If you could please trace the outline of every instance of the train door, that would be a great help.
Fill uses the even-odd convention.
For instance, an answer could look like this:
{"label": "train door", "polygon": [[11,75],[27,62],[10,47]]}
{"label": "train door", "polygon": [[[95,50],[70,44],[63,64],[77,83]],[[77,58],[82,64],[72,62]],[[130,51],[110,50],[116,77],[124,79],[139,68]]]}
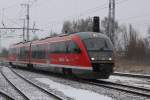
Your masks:
{"label": "train door", "polygon": [[82,56],[81,52],[82,54],[81,50],[77,44],[72,40],[66,42],[67,46],[67,51],[66,56],[65,60],[66,58],[66,62],[68,65],[75,66],[80,66],[81,65],[80,61],[81,63],[80,59]]}

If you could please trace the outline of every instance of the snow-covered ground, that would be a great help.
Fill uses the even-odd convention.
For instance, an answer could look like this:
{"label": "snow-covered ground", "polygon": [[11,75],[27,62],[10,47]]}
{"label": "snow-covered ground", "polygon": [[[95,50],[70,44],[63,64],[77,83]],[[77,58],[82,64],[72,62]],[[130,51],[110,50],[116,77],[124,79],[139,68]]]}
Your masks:
{"label": "snow-covered ground", "polygon": [[66,95],[76,100],[112,100],[112,98],[105,96],[99,94],[94,92],[82,89],[79,89],[69,86],[55,82],[47,78],[36,78],[37,81],[38,79],[38,81],[43,83],[49,85],[50,88],[55,89],[62,92]]}
{"label": "snow-covered ground", "polygon": [[74,81],[69,80],[56,77],[51,76],[49,75],[36,73],[23,70],[15,69],[16,72],[27,78],[31,80],[37,84],[41,85],[43,87],[48,88],[46,89],[52,92],[55,92],[55,94],[62,96],[65,98],[69,99],[68,100],[72,99],[79,100],[144,100],[148,99],[144,97],[142,97],[128,93],[115,90],[106,88],[93,85],[91,85]]}
{"label": "snow-covered ground", "polygon": [[133,75],[138,76],[145,76],[150,77],[150,75],[148,74],[141,74],[129,73],[117,72],[114,73],[118,73],[121,74],[119,73],[123,74],[122,73],[127,75],[130,74],[128,75],[132,75],[135,76]]}
{"label": "snow-covered ground", "polygon": [[144,79],[140,78],[136,78],[121,76],[117,76],[113,75],[115,76],[110,76],[110,78],[106,80],[113,82],[117,82],[118,83],[131,85],[140,87],[149,88],[150,90],[150,81],[149,83],[150,80],[146,79],[142,78]]}

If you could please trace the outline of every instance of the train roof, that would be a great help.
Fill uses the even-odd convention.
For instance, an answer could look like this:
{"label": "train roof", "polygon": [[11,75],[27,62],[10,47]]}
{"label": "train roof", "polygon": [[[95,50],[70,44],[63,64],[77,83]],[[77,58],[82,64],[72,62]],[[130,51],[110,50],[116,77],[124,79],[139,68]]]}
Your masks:
{"label": "train roof", "polygon": [[94,32],[78,32],[80,33],[75,33],[79,36],[81,37],[79,38],[85,39],[93,37],[94,35],[98,35],[96,36],[103,38],[108,38],[105,34]]}
{"label": "train roof", "polygon": [[62,34],[57,35],[59,36],[51,37],[47,37],[47,38],[34,41],[31,42],[34,43],[38,43],[42,41],[42,42],[55,41],[60,41],[69,40],[75,37],[75,36],[79,36],[81,39],[85,39],[93,37],[95,35],[102,38],[108,38],[105,34],[93,32],[76,32],[78,33],[74,33]]}
{"label": "train roof", "polygon": [[10,48],[14,47],[18,47],[25,46],[23,45],[29,46],[31,42],[30,41],[28,42],[22,42],[16,43],[11,45]]}
{"label": "train roof", "polygon": [[68,37],[66,38],[71,37],[69,38],[76,36],[74,35],[78,35],[78,36],[83,39],[90,38],[92,35],[93,37],[93,33],[95,35],[96,34],[99,36],[97,37],[108,38],[105,34],[94,32],[79,32],[75,33],[73,33],[61,34],[57,35],[59,36],[51,37],[47,37],[43,39],[38,40],[40,41],[52,39],[54,38],[54,39],[62,37]]}
{"label": "train roof", "polygon": [[59,36],[51,37],[47,37],[43,39],[32,41],[26,42],[24,43],[22,42],[11,45],[14,47],[18,47],[22,46],[26,44],[27,47],[31,42],[34,44],[40,44],[47,43],[49,41],[60,41],[69,40],[76,36],[78,36],[82,39],[85,39],[93,37],[95,35],[102,38],[108,38],[105,34],[93,32],[78,32],[76,33],[61,34],[57,35]]}

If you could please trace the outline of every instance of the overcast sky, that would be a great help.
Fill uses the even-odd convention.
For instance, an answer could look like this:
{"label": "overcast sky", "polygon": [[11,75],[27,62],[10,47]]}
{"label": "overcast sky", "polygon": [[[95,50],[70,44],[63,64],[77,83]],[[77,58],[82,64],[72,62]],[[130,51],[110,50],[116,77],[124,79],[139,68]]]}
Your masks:
{"label": "overcast sky", "polygon": [[[40,28],[44,31],[40,31],[40,33],[43,34],[39,36],[44,36],[48,35],[46,33],[51,30],[57,32],[61,32],[62,23],[66,20],[76,20],[81,18],[92,17],[95,15],[101,17],[101,19],[108,15],[108,1],[110,0],[29,0],[31,1],[30,16],[31,20],[30,21],[30,27],[34,26],[33,25],[34,20],[35,22],[36,28]],[[116,20],[118,20],[120,24],[127,24],[131,23],[143,36],[147,36],[144,34],[146,34],[148,26],[150,26],[150,0],[116,0]],[[25,18],[26,12],[26,10],[24,6],[20,5],[28,2],[28,0],[0,0],[0,27],[2,27],[2,20],[6,27],[22,27],[24,22],[20,19]],[[9,44],[17,42],[22,40],[22,38],[10,38],[2,38],[1,41],[1,45],[4,46],[8,47]],[[7,34],[13,35],[17,33],[18,35],[18,33],[22,34],[22,31],[13,32],[4,32],[2,31],[4,37]]]}

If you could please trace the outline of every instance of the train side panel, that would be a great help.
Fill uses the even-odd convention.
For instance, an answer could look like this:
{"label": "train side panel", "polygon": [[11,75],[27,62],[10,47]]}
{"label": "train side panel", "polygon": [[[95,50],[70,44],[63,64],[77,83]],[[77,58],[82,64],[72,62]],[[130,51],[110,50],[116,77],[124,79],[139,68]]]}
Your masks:
{"label": "train side panel", "polygon": [[[82,76],[86,78],[108,78],[112,71],[114,63],[112,56],[113,51],[112,48],[108,48],[105,50],[106,48],[101,49],[104,46],[107,47],[112,43],[105,43],[111,41],[105,41],[109,39],[108,38],[102,34],[98,34],[89,32],[82,32],[80,33],[68,35],[49,38],[42,40],[38,40],[26,43],[22,43],[14,45],[10,48],[12,48],[10,52],[9,57],[10,63],[27,67],[43,69],[48,70],[55,72],[74,74],[75,74],[82,77]],[[86,42],[88,43],[87,45],[84,41],[87,40]],[[100,40],[98,43],[96,39]],[[90,47],[94,47],[94,48],[91,49]],[[92,42],[93,40],[95,41],[96,42]],[[93,43],[91,44],[93,45],[89,44],[89,43]],[[109,49],[111,49],[112,50],[107,50]],[[109,55],[109,56],[106,55],[110,54]],[[99,49],[96,48],[101,48]],[[94,51],[95,48],[96,50]]]}

